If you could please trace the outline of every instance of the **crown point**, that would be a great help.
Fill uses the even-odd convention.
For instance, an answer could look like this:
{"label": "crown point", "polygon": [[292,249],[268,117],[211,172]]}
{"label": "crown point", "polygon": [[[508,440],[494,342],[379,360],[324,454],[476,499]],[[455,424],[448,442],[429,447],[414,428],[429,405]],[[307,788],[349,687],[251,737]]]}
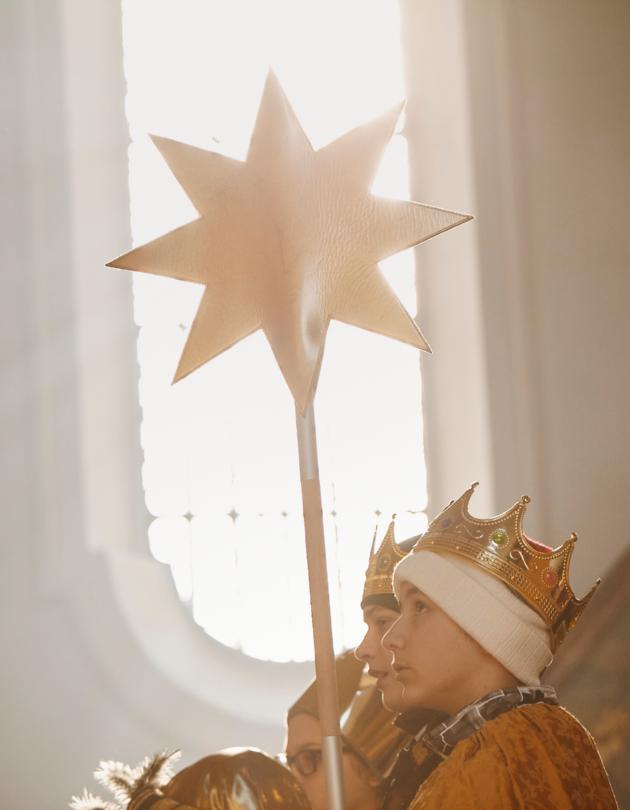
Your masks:
{"label": "crown point", "polygon": [[521,504],[525,505],[530,503],[531,501],[531,497],[528,495],[523,495],[521,499]]}
{"label": "crown point", "polygon": [[476,481],[471,484],[470,489],[474,490],[475,489],[479,486],[479,482],[477,481]]}
{"label": "crown point", "polygon": [[393,522],[396,518],[397,517],[397,513],[392,513],[391,519]]}
{"label": "crown point", "polygon": [[573,532],[572,532],[570,536],[569,540],[574,543],[577,542],[578,538],[578,537],[577,533]]}
{"label": "crown point", "polygon": [[363,592],[362,603],[367,597],[379,594],[393,594],[392,577],[394,568],[398,561],[407,555],[408,549],[401,548],[395,541],[394,534],[394,514],[391,522],[380,545],[376,548],[376,533],[373,539]]}

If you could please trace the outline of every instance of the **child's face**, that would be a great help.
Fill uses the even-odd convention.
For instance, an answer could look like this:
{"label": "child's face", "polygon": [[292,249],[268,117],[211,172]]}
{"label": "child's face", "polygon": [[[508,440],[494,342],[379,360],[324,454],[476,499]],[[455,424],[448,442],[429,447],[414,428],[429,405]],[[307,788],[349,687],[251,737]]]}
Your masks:
{"label": "child's face", "polygon": [[493,666],[494,660],[442,610],[420,591],[408,582],[402,582],[400,594],[401,615],[383,637],[383,644],[393,655],[393,667],[396,679],[403,685],[404,701],[408,708],[437,710],[452,714],[472,700],[482,695],[471,694],[471,685],[480,683],[484,671]]}
{"label": "child's face", "polygon": [[[307,714],[302,713],[293,716],[288,723],[285,750],[295,776],[301,783],[312,810],[326,810],[328,805],[325,773],[322,759],[321,726],[318,720]],[[342,758],[343,777],[346,810],[377,810],[380,806],[382,799],[379,780],[368,769],[351,751],[344,751]]]}
{"label": "child's face", "polygon": [[387,631],[398,618],[398,612],[386,607],[378,605],[368,605],[363,612],[364,621],[367,627],[365,636],[355,651],[356,657],[367,664],[371,675],[377,679],[376,687],[381,691],[384,705],[393,712],[403,711],[406,707],[403,700],[403,684],[395,678],[392,668],[392,653],[384,648],[381,642],[384,635]]}

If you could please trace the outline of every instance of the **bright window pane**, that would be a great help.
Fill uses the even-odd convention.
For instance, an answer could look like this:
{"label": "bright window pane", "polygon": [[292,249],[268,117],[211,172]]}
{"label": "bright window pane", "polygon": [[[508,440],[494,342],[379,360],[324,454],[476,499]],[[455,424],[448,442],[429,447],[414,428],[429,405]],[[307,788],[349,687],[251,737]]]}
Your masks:
{"label": "bright window pane", "polygon": [[[142,411],[143,481],[147,506],[154,518],[148,536],[153,557],[170,567],[179,596],[190,608],[192,618],[217,640],[263,660],[300,660],[313,657],[292,398],[261,332],[249,338],[175,386],[169,385],[203,289],[199,286],[137,273],[134,278],[134,312],[138,328],[139,394]],[[389,0],[283,1],[123,0],[124,55],[128,87],[127,112],[132,140],[128,155],[133,239],[138,245],[197,216],[148,137],[149,131],[244,159],[267,67],[274,66],[315,148],[399,102],[403,96],[397,5]],[[362,632],[359,603],[372,532],[378,519],[382,535],[391,512],[400,512],[399,540],[423,529],[426,492],[422,442],[420,375],[417,351],[379,336],[332,323],[316,403],[334,629],[338,649],[354,645]],[[407,159],[404,138],[395,136],[385,156],[373,191],[388,196],[407,197]],[[408,252],[382,263],[385,274],[410,312],[416,311],[412,254]]]}

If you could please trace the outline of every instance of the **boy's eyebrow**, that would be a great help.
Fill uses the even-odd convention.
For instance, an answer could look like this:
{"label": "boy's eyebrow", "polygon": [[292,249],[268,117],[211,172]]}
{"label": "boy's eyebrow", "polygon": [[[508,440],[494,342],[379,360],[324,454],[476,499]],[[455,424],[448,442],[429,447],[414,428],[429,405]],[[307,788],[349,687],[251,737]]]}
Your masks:
{"label": "boy's eyebrow", "polygon": [[404,600],[406,604],[409,600],[419,598],[426,605],[424,606],[435,608],[435,603],[423,591],[414,586],[410,583],[408,583],[408,589],[401,594],[401,604]]}

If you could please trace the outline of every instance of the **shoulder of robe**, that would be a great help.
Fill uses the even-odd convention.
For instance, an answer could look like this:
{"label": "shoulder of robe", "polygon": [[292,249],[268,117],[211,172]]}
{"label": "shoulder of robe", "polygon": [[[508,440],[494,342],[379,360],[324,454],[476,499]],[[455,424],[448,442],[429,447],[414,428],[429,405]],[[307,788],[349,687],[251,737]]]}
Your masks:
{"label": "shoulder of robe", "polygon": [[516,708],[485,724],[478,732],[456,745],[452,752],[420,787],[410,806],[410,810],[442,810],[447,807],[462,810],[504,810],[508,808],[525,808],[535,810],[613,810],[618,807],[592,736],[570,713],[560,707],[539,703]]}

